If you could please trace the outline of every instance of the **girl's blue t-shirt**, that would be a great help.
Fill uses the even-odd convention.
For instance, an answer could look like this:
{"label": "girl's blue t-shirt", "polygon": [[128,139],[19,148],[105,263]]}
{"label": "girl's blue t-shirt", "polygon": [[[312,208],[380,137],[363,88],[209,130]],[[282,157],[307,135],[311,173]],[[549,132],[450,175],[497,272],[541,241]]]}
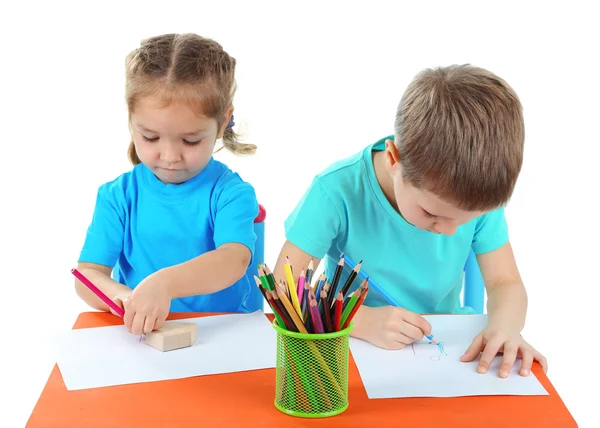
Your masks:
{"label": "girl's blue t-shirt", "polygon": [[[88,262],[112,267],[115,280],[133,289],[147,276],[163,268],[182,263],[217,248],[224,243],[239,243],[248,247],[253,255],[256,239],[254,221],[258,213],[258,204],[253,187],[244,181],[221,162],[211,159],[203,171],[186,182],[176,185],[163,183],[143,164],[136,165],[132,170],[99,187],[94,213],[78,262]],[[253,296],[260,291],[245,275],[232,286],[212,294],[184,297],[171,300],[170,312],[244,312],[256,310],[249,302],[261,301]]]}
{"label": "girl's blue t-shirt", "polygon": [[[315,258],[325,258],[325,275],[331,280],[341,254],[345,254],[356,263],[362,259],[362,270],[383,289],[392,302],[371,287],[364,304],[370,306],[396,304],[414,312],[424,314],[447,313],[474,313],[473,308],[461,306],[460,298],[463,282],[463,269],[471,249],[477,254],[493,251],[508,242],[508,231],[503,208],[492,211],[461,225],[453,235],[447,236],[421,230],[410,224],[394,209],[385,196],[376,178],[372,158],[373,151],[383,150],[386,137],[349,158],[336,162],[314,178],[310,187],[285,222],[286,239]],[[351,269],[347,264],[339,284],[343,284]],[[356,289],[361,281],[356,279],[351,290]]]}

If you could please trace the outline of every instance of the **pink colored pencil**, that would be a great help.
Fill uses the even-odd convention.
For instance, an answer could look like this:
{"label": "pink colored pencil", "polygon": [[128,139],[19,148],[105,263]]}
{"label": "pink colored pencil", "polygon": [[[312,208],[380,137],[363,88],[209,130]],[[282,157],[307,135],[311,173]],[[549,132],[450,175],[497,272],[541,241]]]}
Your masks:
{"label": "pink colored pencil", "polygon": [[304,270],[302,270],[300,275],[298,279],[297,292],[299,302],[302,302],[302,299],[304,290],[304,286],[305,280],[306,278],[304,274]]}
{"label": "pink colored pencil", "polygon": [[78,279],[85,285],[110,307],[120,316],[123,318],[124,316],[124,312],[122,308],[121,308],[115,303],[99,289],[93,284],[82,274],[75,268],[71,270],[71,271],[74,276]]}

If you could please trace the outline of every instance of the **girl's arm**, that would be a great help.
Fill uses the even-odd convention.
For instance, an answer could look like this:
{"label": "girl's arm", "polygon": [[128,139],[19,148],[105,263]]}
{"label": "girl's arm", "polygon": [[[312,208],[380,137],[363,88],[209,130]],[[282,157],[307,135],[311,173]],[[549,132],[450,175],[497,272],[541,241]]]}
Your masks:
{"label": "girl's arm", "polygon": [[[77,270],[79,271],[110,298],[115,301],[122,300],[122,296],[128,296],[132,291],[126,286],[115,281],[111,277],[112,268],[98,264],[83,262],[77,264]],[[77,279],[75,279],[75,288],[78,295],[82,300],[95,309],[108,312],[111,309],[86,286]]]}
{"label": "girl's arm", "polygon": [[248,269],[251,258],[251,253],[247,246],[237,243],[226,243],[214,250],[203,254],[186,262],[159,270],[155,275],[163,278],[168,285],[171,298],[177,298],[202,294],[211,294],[222,290],[232,285],[244,276]]}

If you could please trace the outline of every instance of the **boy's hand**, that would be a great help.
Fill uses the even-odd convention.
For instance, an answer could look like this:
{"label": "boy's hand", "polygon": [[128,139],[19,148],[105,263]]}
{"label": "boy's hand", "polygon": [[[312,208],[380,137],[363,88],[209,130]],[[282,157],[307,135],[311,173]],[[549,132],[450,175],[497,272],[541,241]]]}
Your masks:
{"label": "boy's hand", "polygon": [[526,342],[518,332],[500,328],[493,325],[488,325],[482,332],[475,337],[471,345],[460,359],[461,361],[466,362],[472,361],[482,352],[481,358],[477,369],[478,373],[487,373],[493,358],[500,352],[504,353],[499,371],[499,377],[507,378],[518,356],[522,360],[519,372],[521,376],[528,376],[534,359],[540,363],[544,371],[547,372],[547,361],[545,357]]}
{"label": "boy's hand", "polygon": [[125,314],[124,323],[131,333],[137,335],[148,333],[154,330],[161,328],[164,324],[169,312],[171,298],[167,284],[163,278],[161,271],[157,271],[140,282],[131,295],[124,303]]}
{"label": "boy's hand", "polygon": [[431,334],[431,325],[426,319],[417,314],[401,308],[391,306],[375,307],[370,307],[364,306],[359,309],[355,318],[355,333],[353,336],[360,338],[384,349],[400,349],[416,341],[421,340],[424,334],[427,335]]}

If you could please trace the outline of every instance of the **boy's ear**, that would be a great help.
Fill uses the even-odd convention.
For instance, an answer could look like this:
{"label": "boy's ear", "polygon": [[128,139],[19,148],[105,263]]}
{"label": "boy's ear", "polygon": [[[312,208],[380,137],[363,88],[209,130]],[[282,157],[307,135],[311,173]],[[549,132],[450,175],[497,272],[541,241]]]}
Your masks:
{"label": "boy's ear", "polygon": [[388,139],[385,143],[385,148],[386,154],[385,152],[386,168],[389,173],[393,173],[395,169],[399,167],[400,161],[400,156],[398,150],[393,141]]}

